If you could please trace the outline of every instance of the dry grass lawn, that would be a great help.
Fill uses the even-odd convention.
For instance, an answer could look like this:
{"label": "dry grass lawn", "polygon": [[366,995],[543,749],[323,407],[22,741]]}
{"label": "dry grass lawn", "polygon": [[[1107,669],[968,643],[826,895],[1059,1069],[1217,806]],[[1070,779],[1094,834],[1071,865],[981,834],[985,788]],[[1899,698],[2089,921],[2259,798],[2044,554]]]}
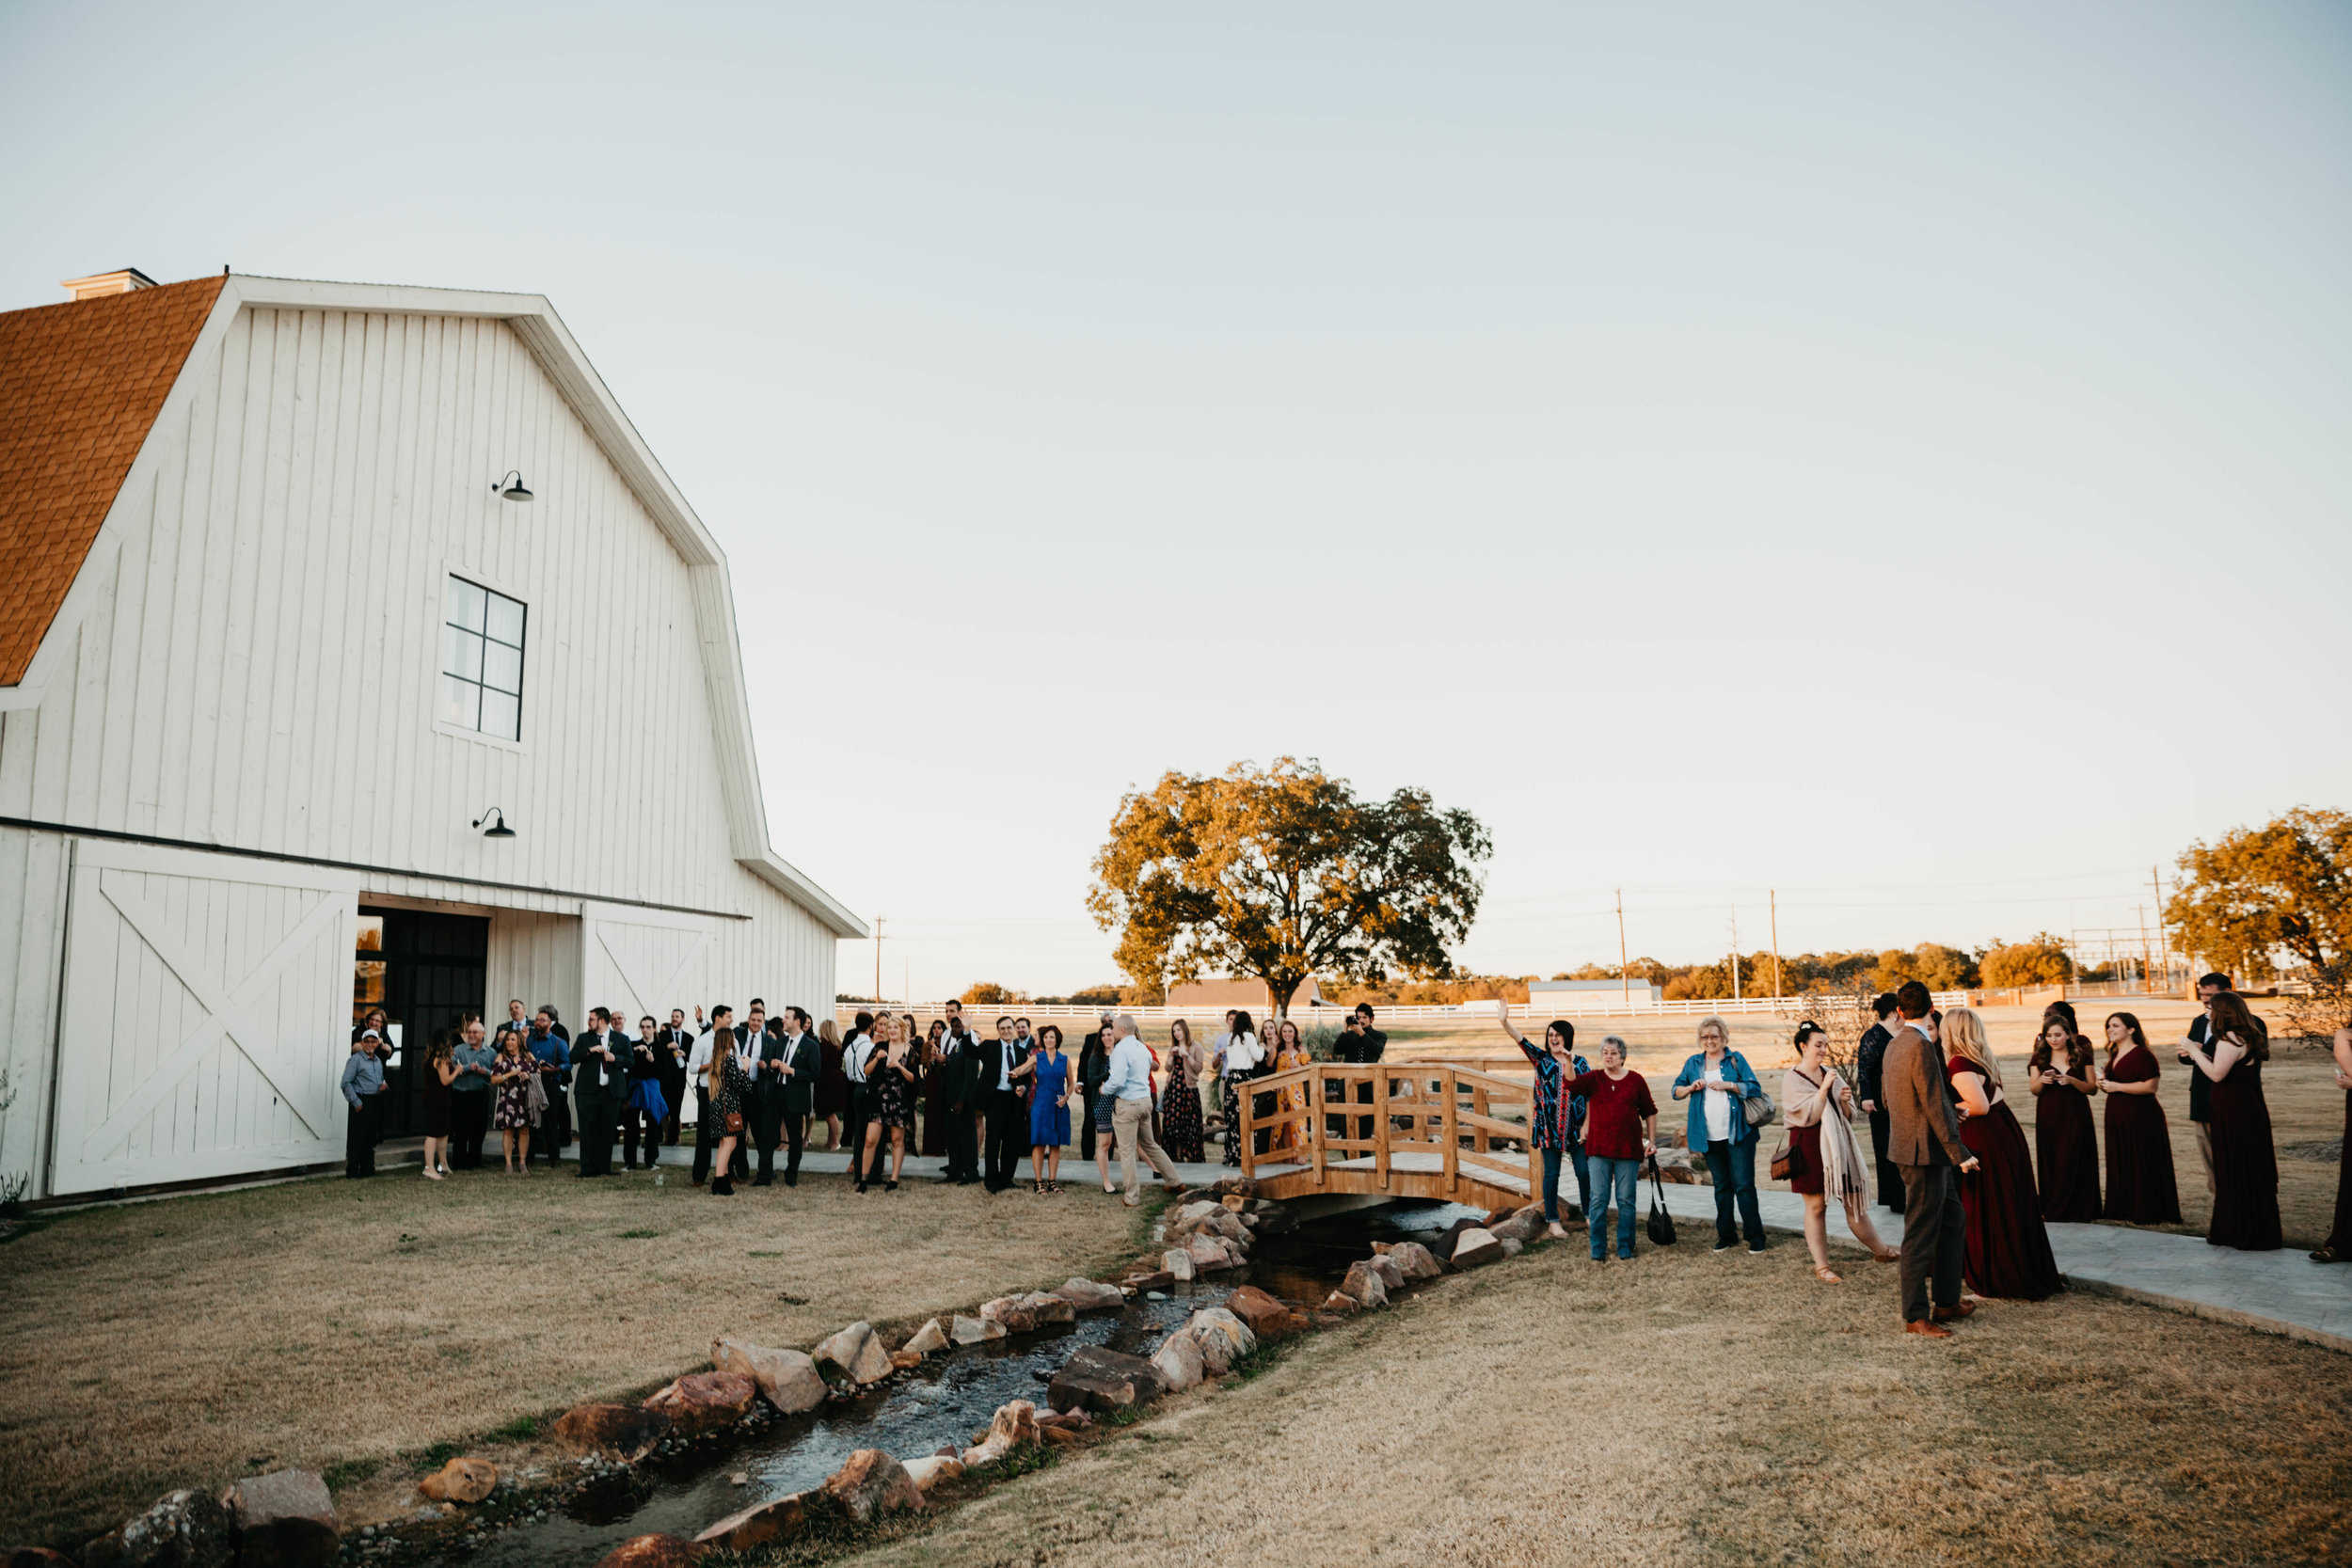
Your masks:
{"label": "dry grass lawn", "polygon": [[2352,1547],[2352,1362],[2338,1353],[2085,1294],[1987,1308],[1947,1343],[1896,1334],[1892,1270],[1855,1260],[1839,1289],[1813,1283],[1801,1246],[1786,1240],[1766,1257],[1713,1256],[1688,1243],[1601,1267],[1557,1244],[1429,1290],[1411,1304],[1312,1338],[1258,1379],[1181,1401],[1140,1425],[866,1551],[855,1561],[892,1568],[1112,1564],[1738,1563],[2341,1563]]}
{"label": "dry grass lawn", "polygon": [[[2280,1156],[2280,1199],[2286,1243],[2306,1250],[2324,1243],[2332,1222],[2339,1169],[2335,1162],[2293,1158],[2286,1150],[2340,1137],[2345,1127],[2345,1094],[2333,1084],[2331,1058],[2326,1050],[2282,1042],[2264,1069],[2264,1086]],[[2169,1126],[2185,1231],[2201,1235],[2209,1222],[2211,1204],[2187,1108],[2189,1069],[2175,1062],[2169,1049],[2199,1011],[2191,1004],[2134,998],[2122,1008],[2137,1016],[2164,1070],[2159,1094]],[[1649,1077],[1664,1115],[1678,1119],[1684,1109],[1668,1101],[1663,1091],[1695,1046],[1696,1018],[1591,1019],[1577,1022],[1579,1047],[1595,1063],[1601,1036],[1613,1032],[1628,1040],[1630,1065]],[[1494,1069],[1507,1071],[1523,1060],[1498,1029],[1396,1030],[1389,1053],[1447,1060],[1492,1056]],[[2008,1006],[1983,1011],[1996,1056],[2012,1085],[2014,1110],[2031,1143],[2035,1109],[2021,1082],[2040,1011]],[[1794,1058],[1788,1043],[1793,1023],[1756,1015],[1728,1016],[1734,1041],[1777,1100],[1781,1074]],[[2076,1004],[2084,1026],[2097,1039],[2113,1004],[2093,999]],[[1514,1019],[1533,1035],[1541,1025],[1517,1009]],[[2094,1122],[2104,1146],[2104,1106],[2093,1104]]]}
{"label": "dry grass lawn", "polygon": [[217,1485],[257,1467],[352,1465],[468,1437],[586,1401],[641,1392],[701,1364],[722,1331],[803,1349],[847,1322],[906,1320],[1105,1268],[1133,1255],[1139,1222],[1099,1194],[1042,1202],[924,1183],[857,1196],[838,1176],[714,1200],[672,1170],[659,1190],[648,1173],[582,1183],[569,1175],[467,1173],[437,1184],[406,1166],[364,1184],[327,1180],[71,1212],[0,1251],[0,1544],[81,1544],[174,1485]]}

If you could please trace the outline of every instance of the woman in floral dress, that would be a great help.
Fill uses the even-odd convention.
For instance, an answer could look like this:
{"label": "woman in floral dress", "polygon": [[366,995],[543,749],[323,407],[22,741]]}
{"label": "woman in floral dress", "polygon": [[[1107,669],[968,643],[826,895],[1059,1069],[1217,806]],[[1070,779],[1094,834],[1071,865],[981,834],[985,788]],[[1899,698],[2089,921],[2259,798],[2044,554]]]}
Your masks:
{"label": "woman in floral dress", "polygon": [[1161,1094],[1161,1141],[1170,1160],[1180,1164],[1204,1162],[1203,1110],[1198,1086],[1205,1057],[1205,1050],[1195,1042],[1187,1022],[1180,1018],[1172,1022],[1166,1082]]}
{"label": "woman in floral dress", "polygon": [[495,1101],[491,1126],[501,1131],[507,1174],[526,1173],[528,1169],[528,1152],[532,1122],[529,1091],[537,1079],[537,1063],[522,1051],[524,1036],[518,1032],[506,1032],[500,1037],[500,1052],[492,1066],[491,1082]]}

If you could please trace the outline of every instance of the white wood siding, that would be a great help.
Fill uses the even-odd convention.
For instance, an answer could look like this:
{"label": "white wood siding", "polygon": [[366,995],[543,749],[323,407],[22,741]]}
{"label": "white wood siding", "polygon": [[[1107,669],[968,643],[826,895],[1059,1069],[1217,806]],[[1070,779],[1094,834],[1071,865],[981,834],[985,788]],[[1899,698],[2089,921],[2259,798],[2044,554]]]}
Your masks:
{"label": "white wood siding", "polygon": [[[363,877],[368,891],[578,921],[582,896],[674,906],[714,917],[706,1001],[760,993],[823,1011],[834,985],[833,932],[737,861],[719,768],[736,725],[714,723],[694,600],[720,579],[690,569],[513,327],[494,319],[247,307],[184,371],[196,395],[150,435],[153,476],[119,499],[110,523],[122,541],[87,563],[101,586],[34,707],[0,713],[0,815],[391,869]],[[0,1053],[19,1098],[0,1127],[0,1170],[22,1169],[45,1123],[60,969],[65,847],[58,836],[0,829]],[[434,727],[444,582],[453,571],[523,600],[529,610],[520,745],[456,736]],[[563,959],[546,924],[492,936],[491,1011],[512,994],[580,1003],[582,932]],[[503,807],[516,839],[485,841],[468,825],[492,803]],[[518,467],[537,499],[511,504],[489,485]]]}
{"label": "white wood siding", "polygon": [[[133,499],[110,582],[81,627],[71,676],[53,682],[37,710],[7,714],[0,746],[0,814],[703,909],[736,893],[690,573],[511,329],[498,321],[248,309],[234,321],[215,362],[188,367],[199,387],[183,425],[151,435],[167,451],[151,493]],[[529,606],[522,745],[461,738],[433,727],[444,584],[453,570],[516,595]],[[489,804],[502,805],[519,838],[486,842],[468,825]],[[488,483],[518,467],[539,498],[528,505],[499,500]]]}
{"label": "white wood siding", "polygon": [[552,914],[520,911],[501,911],[492,916],[488,934],[485,1016],[494,1021],[504,1020],[506,1000],[520,997],[528,1009],[553,1003],[568,1024],[580,1017],[578,999],[580,991],[580,922],[577,914]]}

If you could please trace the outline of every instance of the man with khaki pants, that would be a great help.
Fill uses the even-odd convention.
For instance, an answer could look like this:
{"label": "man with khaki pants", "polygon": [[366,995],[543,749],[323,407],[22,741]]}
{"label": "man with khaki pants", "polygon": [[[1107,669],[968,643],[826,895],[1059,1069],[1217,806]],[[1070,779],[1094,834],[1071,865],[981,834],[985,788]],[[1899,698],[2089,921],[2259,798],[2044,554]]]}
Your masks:
{"label": "man with khaki pants", "polygon": [[1109,1071],[1102,1091],[1114,1099],[1113,1129],[1125,1191],[1123,1201],[1127,1207],[1139,1207],[1141,1188],[1136,1163],[1138,1146],[1171,1195],[1184,1191],[1181,1179],[1152,1130],[1152,1094],[1150,1053],[1139,1037],[1134,1016],[1121,1012],[1113,1022],[1109,1029],[1114,1041],[1109,1057]]}

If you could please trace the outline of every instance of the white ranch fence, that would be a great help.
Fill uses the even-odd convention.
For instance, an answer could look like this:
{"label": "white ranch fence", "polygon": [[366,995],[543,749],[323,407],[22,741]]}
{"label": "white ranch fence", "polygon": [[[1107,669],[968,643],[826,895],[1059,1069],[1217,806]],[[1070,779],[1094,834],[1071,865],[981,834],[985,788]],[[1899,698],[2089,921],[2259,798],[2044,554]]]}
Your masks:
{"label": "white ranch fence", "polygon": [[[1591,992],[1549,994],[1540,1006],[1514,1003],[1515,1015],[1522,1019],[1539,1012],[1544,1016],[1692,1016],[1751,1014],[1800,1018],[1835,999],[1820,995],[1716,999],[1650,1000],[1638,996],[1629,1003],[1620,994]],[[1130,1013],[1141,1023],[1220,1019],[1223,1006],[1111,1006],[1021,1003],[963,1004],[967,1018],[990,1025],[998,1015],[1024,1016],[1035,1022],[1081,1020],[1092,1022],[1104,1011]],[[1491,1023],[1498,1006],[1492,999],[1448,1005],[1400,1005],[1375,1007],[1377,1022],[1388,1023]],[[836,1004],[836,1018],[845,1022],[861,1010],[934,1017],[945,1011],[943,1001]],[[1932,993],[1938,1009],[1968,1005],[1972,994],[1963,990]],[[1347,1010],[1336,1006],[1298,1009],[1295,1017],[1337,1020]]]}

